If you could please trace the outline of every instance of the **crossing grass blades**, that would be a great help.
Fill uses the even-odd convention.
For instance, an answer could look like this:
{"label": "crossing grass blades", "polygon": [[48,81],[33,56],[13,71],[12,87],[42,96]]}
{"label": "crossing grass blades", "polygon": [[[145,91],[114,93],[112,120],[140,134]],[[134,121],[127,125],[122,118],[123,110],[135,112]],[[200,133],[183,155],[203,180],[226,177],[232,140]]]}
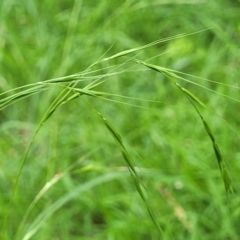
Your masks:
{"label": "crossing grass blades", "polygon": [[[45,123],[59,107],[65,104],[70,104],[71,101],[76,100],[85,95],[92,98],[100,98],[106,100],[109,98],[120,95],[107,92],[98,91],[97,88],[115,73],[94,75],[97,71],[92,71],[92,68],[98,66],[104,62],[110,62],[116,58],[127,57],[131,54],[138,52],[157,44],[179,38],[186,37],[191,34],[182,34],[177,36],[159,40],[141,47],[123,51],[109,57],[101,59],[93,64],[83,72],[67,76],[34,83],[16,88],[0,94],[0,112],[12,105],[25,98],[29,98],[33,95],[48,91],[53,88],[60,88],[61,92],[55,99],[49,107],[39,124],[22,160],[12,195],[12,200],[18,189],[18,185],[22,172],[23,168],[26,164],[28,155],[36,136]],[[133,62],[146,68],[166,76],[170,81],[189,101],[189,103],[196,111],[203,124],[203,130],[205,130],[212,143],[214,152],[217,160],[227,195],[233,191],[229,175],[219,147],[210,126],[203,117],[200,108],[203,108],[215,114],[211,109],[189,90],[180,85],[176,80],[187,80],[170,69],[155,65],[139,60],[135,57],[129,57],[127,61]],[[153,212],[149,203],[147,194],[132,161],[130,154],[125,146],[124,140],[109,120],[92,105],[89,106],[93,109],[94,114],[98,115],[102,123],[113,137],[119,149],[132,177],[135,186],[149,213],[150,217],[158,230],[160,235],[162,235],[162,228],[158,222],[157,218]],[[85,190],[84,185],[67,198],[58,201],[55,205],[43,212],[39,218],[32,224],[24,234],[23,239],[26,240],[31,238],[39,229],[42,225],[44,221],[48,219],[58,209],[78,193]],[[66,174],[64,172],[47,184],[39,193],[31,204],[22,221],[19,227],[16,238],[17,240],[21,236],[23,227],[30,212],[42,196],[58,181]],[[79,82],[84,82],[87,80],[93,81],[83,88],[78,87]],[[99,179],[87,184],[94,185],[107,179]],[[8,223],[8,215],[5,216],[5,227]],[[108,178],[114,178],[119,176],[108,175]],[[11,209],[11,201],[8,208]],[[156,77],[155,81],[159,81]],[[71,167],[67,170],[71,171]],[[120,97],[126,97],[121,95]]]}

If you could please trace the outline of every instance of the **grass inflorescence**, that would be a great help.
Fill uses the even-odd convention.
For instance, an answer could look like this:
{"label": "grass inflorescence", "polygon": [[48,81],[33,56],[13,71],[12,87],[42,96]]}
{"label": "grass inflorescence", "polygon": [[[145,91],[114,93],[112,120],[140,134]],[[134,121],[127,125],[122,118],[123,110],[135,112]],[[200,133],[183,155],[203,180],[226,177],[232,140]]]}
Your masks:
{"label": "grass inflorescence", "polygon": [[[5,239],[122,239],[237,239],[240,235],[238,223],[239,209],[238,185],[239,181],[239,119],[235,116],[239,105],[238,66],[239,66],[237,41],[239,30],[234,17],[240,6],[221,1],[228,11],[221,15],[224,8],[215,1],[208,3],[196,1],[163,4],[129,1],[119,4],[105,0],[96,7],[94,1],[59,2],[54,10],[46,0],[41,6],[37,3],[2,3],[0,32],[3,37],[0,41],[1,54],[0,95],[0,129],[2,137],[0,141],[1,179],[0,215],[2,229],[0,238]],[[153,43],[158,31],[162,37]],[[190,21],[194,15],[196,22]],[[184,10],[184,17],[180,14]],[[226,32],[226,18],[228,23]],[[179,28],[178,21],[182,23]]]}

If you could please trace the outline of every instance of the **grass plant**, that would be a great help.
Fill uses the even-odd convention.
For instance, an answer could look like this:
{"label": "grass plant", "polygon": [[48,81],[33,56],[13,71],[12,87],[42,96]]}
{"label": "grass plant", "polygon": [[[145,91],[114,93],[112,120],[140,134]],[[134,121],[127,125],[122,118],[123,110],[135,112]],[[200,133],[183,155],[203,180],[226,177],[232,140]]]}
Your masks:
{"label": "grass plant", "polygon": [[239,107],[239,55],[238,40],[240,36],[238,13],[240,6],[238,2],[220,1],[124,1],[120,2],[105,0],[97,4],[93,1],[29,1],[18,2],[3,0],[1,4],[0,25],[0,129],[1,133],[0,146],[1,169],[0,174],[0,205],[1,239],[120,239],[238,239],[240,235],[239,226],[239,163],[240,159],[239,140],[239,119],[237,115]]}

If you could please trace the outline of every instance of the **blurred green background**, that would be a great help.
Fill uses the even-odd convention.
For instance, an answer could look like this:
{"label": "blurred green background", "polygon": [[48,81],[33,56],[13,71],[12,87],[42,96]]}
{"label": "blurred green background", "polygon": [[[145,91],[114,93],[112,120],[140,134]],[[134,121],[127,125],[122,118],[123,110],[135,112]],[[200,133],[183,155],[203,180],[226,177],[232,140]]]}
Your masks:
{"label": "blurred green background", "polygon": [[[202,32],[164,42],[131,55],[135,58],[198,77],[185,76],[190,82],[179,82],[182,86],[191,91],[219,116],[199,108],[212,130],[223,156],[234,190],[227,199],[218,165],[211,142],[196,111],[185,96],[162,75],[136,64],[125,57],[102,63],[94,67],[93,75],[113,73],[97,90],[135,98],[116,98],[112,101],[84,96],[61,106],[41,128],[35,139],[25,162],[16,193],[12,195],[22,161],[39,123],[58,93],[58,89],[53,89],[20,101],[0,111],[0,207],[1,239],[117,239],[240,239],[240,175],[239,111],[240,47],[240,1],[214,0],[164,1],[128,0],[124,1],[66,0],[25,0],[21,1],[0,0],[0,93],[22,86],[83,71],[99,59],[161,39],[184,33]],[[145,206],[138,193],[117,144],[91,106],[95,107],[119,132],[145,187],[151,208],[163,232],[159,233],[152,221]],[[48,181],[52,183],[58,176],[62,178],[42,195],[31,209],[31,204]],[[90,81],[86,80],[79,85],[85,87]]]}

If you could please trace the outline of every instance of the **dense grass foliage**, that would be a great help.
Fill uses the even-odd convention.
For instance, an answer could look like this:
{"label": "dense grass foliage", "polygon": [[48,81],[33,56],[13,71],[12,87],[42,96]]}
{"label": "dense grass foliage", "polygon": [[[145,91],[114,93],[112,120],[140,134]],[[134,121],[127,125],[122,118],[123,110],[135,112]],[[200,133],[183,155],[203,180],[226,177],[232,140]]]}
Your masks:
{"label": "dense grass foliage", "polygon": [[28,1],[1,0],[0,5],[0,220],[1,225],[0,238],[4,240],[37,239],[115,239],[240,239],[240,182],[239,79],[240,2],[223,0],[155,1],[136,0],[116,1],[107,0],[97,1],[93,0],[59,1],[54,0]]}

